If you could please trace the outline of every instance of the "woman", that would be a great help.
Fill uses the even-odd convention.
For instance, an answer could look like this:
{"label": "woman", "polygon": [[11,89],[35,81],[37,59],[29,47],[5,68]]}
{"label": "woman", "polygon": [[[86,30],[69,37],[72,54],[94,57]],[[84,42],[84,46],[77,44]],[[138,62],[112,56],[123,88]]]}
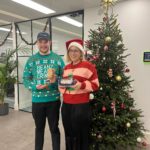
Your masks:
{"label": "woman", "polygon": [[99,86],[99,80],[98,82],[97,72],[93,64],[84,60],[84,54],[83,41],[79,39],[75,39],[66,42],[67,52],[67,56],[69,63],[69,64],[65,66],[63,74],[63,78],[68,78],[66,77],[72,76],[75,81],[75,85],[72,85],[71,88],[70,88],[59,86],[60,91],[63,95],[62,115],[62,119],[65,132],[66,142],[66,150],[88,150],[88,134],[89,130],[90,120],[91,113],[89,103],[89,96],[90,92],[92,92],[96,90],[98,90]]}

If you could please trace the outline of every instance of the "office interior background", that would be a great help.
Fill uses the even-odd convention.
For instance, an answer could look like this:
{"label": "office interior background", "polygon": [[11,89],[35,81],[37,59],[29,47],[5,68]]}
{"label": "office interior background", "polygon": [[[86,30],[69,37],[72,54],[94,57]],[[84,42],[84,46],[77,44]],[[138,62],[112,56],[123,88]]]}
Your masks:
{"label": "office interior background", "polygon": [[[102,22],[103,16],[103,10],[100,5],[100,0],[75,0],[77,1],[69,0],[33,0],[38,4],[42,4],[40,5],[45,6],[49,9],[41,10],[35,10],[35,8],[30,8],[22,4],[18,3],[14,0],[0,0],[0,43],[4,41],[4,40],[10,31],[10,35],[2,46],[0,46],[0,62],[5,54],[5,49],[13,49],[18,46],[27,50],[23,52],[19,50],[14,58],[18,60],[18,67],[14,73],[17,77],[18,82],[14,85],[10,85],[10,92],[6,95],[5,101],[9,103],[10,110],[10,114],[15,112],[26,113],[30,115],[32,103],[31,100],[31,92],[24,88],[22,79],[24,66],[28,58],[37,52],[38,50],[36,45],[31,45],[32,42],[33,44],[36,40],[37,34],[43,30],[50,33],[51,37],[52,45],[52,50],[58,54],[64,59],[64,56],[66,52],[65,42],[70,39],[76,38],[80,38],[86,41],[88,38],[90,28],[91,29],[97,28],[96,23]],[[130,74],[134,80],[132,84],[134,91],[132,95],[136,101],[136,107],[142,109],[144,118],[143,116],[142,120],[146,129],[150,130],[150,87],[149,89],[150,81],[150,64],[143,62],[143,53],[146,51],[150,51],[150,0],[119,0],[113,9],[113,13],[118,14],[118,21],[120,25],[122,32],[124,43],[128,49],[131,54],[127,59],[127,63],[130,68]],[[148,145],[150,140],[149,131],[145,132],[145,136],[146,134]],[[0,123],[6,120],[0,116]],[[3,130],[2,126],[0,130]],[[5,150],[5,148],[1,149]],[[10,124],[11,127],[11,121]]]}

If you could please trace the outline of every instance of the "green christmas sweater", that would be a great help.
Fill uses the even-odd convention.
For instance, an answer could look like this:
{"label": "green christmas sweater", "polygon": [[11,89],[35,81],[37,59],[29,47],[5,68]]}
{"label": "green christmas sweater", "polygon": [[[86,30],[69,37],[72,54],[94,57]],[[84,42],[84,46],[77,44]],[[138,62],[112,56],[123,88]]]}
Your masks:
{"label": "green christmas sweater", "polygon": [[[58,55],[51,51],[50,54],[46,55],[41,55],[39,52],[29,58],[25,66],[23,76],[23,82],[26,88],[27,88],[32,91],[32,102],[38,102],[36,103],[45,102],[56,101],[60,99],[60,94],[58,88],[58,81],[52,84],[46,82],[47,78],[47,73],[49,68],[54,68],[56,73],[57,77],[61,76],[63,71],[64,65],[64,63],[61,57],[61,56]],[[35,86],[41,84],[48,84],[48,88],[46,89],[38,90]]]}

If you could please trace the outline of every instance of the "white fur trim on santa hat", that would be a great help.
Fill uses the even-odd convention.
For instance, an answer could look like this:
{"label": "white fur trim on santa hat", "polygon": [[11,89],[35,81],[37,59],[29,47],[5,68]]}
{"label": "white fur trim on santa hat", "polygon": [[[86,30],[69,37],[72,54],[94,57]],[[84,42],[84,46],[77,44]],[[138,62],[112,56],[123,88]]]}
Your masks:
{"label": "white fur trim on santa hat", "polygon": [[76,42],[72,42],[72,44],[71,42],[68,48],[68,49],[73,46],[77,47],[78,48],[84,53],[84,49],[82,45]]}

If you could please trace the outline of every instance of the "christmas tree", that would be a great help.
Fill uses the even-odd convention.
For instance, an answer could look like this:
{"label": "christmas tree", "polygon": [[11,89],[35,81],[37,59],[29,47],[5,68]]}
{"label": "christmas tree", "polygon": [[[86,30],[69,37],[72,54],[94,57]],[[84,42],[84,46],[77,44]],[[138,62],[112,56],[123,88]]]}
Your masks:
{"label": "christmas tree", "polygon": [[131,94],[133,91],[131,83],[133,81],[129,75],[130,70],[126,63],[126,58],[130,54],[125,54],[126,49],[123,43],[122,33],[117,22],[117,17],[113,13],[109,14],[109,7],[112,3],[110,3],[105,0],[104,2],[106,6],[106,11],[104,15],[103,21],[99,24],[97,30],[90,30],[89,35],[89,40],[86,41],[86,46],[92,53],[92,57],[87,57],[90,61],[96,65],[97,70],[100,83],[100,89],[94,93],[94,99],[91,103],[92,107],[92,123],[90,131],[90,135],[91,139],[90,148],[92,150],[120,150],[123,148],[127,150],[129,147],[133,149],[139,146],[146,146],[146,143],[143,139],[144,136],[143,131],[145,131],[143,124],[140,119],[142,111],[135,108],[135,101],[132,97]]}

